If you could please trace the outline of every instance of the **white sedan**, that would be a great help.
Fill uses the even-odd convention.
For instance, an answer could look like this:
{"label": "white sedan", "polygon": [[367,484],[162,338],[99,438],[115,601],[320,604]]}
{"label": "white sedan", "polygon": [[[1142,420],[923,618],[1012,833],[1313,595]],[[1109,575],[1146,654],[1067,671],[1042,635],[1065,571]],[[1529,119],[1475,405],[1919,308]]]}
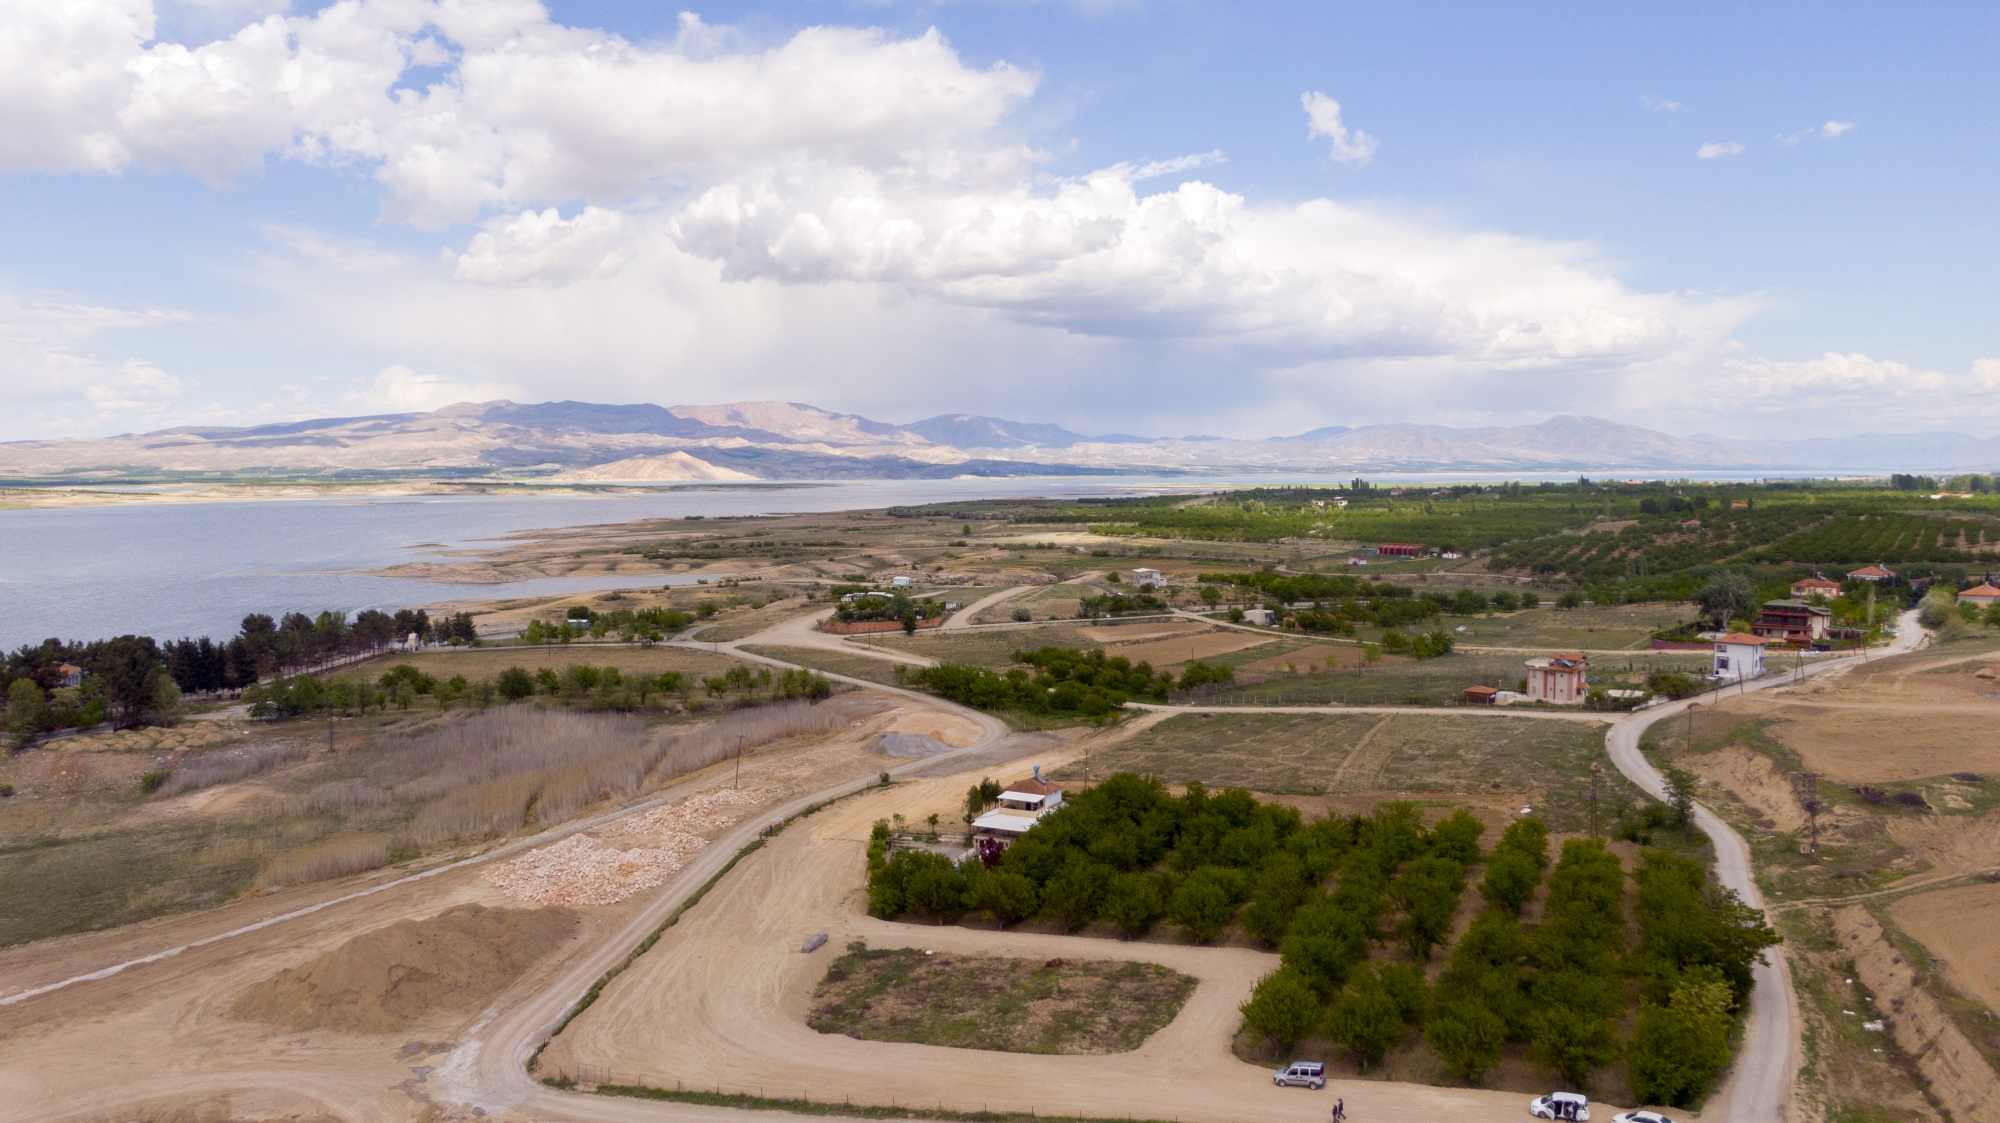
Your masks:
{"label": "white sedan", "polygon": [[1651,1111],[1637,1110],[1614,1115],[1612,1123],[1675,1123],[1668,1117]]}

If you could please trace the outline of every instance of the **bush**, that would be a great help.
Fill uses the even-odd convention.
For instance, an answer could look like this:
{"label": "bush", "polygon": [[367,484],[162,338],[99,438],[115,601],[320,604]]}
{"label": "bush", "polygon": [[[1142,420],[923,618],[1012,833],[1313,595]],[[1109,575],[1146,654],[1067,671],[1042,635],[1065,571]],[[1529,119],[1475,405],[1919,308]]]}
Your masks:
{"label": "bush", "polygon": [[154,794],[171,774],[165,770],[153,770],[142,775],[139,780],[139,786],[141,791],[146,794]]}
{"label": "bush", "polygon": [[1024,607],[1017,607],[1011,611],[1010,615],[1012,620],[1016,622],[1030,622],[1033,618],[1032,611]]}
{"label": "bush", "polygon": [[1926,808],[1930,806],[1924,796],[1920,792],[1906,790],[1897,792],[1893,798],[1895,802],[1901,805],[1918,808]]}
{"label": "bush", "polygon": [[1187,665],[1177,685],[1182,690],[1190,690],[1203,685],[1231,685],[1235,680],[1234,667],[1220,663],[1212,664],[1200,661]]}

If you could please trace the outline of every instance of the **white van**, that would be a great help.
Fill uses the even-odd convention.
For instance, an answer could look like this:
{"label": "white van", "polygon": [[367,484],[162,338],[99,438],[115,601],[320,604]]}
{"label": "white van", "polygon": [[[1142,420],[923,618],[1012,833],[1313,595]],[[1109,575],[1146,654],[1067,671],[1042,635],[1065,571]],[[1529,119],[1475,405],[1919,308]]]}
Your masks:
{"label": "white van", "polygon": [[1274,1075],[1274,1083],[1280,1087],[1302,1085],[1316,1090],[1324,1087],[1325,1082],[1323,1066],[1320,1062],[1292,1062],[1288,1067],[1277,1071]]}

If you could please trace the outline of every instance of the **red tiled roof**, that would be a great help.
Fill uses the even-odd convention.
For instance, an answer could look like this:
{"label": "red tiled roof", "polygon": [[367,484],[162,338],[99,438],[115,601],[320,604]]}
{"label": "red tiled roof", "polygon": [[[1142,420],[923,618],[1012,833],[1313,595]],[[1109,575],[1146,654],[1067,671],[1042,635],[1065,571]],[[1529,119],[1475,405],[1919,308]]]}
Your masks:
{"label": "red tiled roof", "polygon": [[1768,644],[1769,640],[1765,637],[1741,634],[1733,634],[1715,641],[1718,644],[1726,644],[1760,646]]}
{"label": "red tiled roof", "polygon": [[1986,583],[1961,591],[1958,595],[1962,597],[2000,597],[2000,589]]}
{"label": "red tiled roof", "polygon": [[1497,688],[1480,684],[1475,684],[1464,689],[1462,693],[1467,694],[1472,694],[1489,695],[1498,693]]}
{"label": "red tiled roof", "polygon": [[1879,566],[1868,566],[1850,572],[1850,576],[1876,577],[1881,576],[1894,576],[1893,572]]}

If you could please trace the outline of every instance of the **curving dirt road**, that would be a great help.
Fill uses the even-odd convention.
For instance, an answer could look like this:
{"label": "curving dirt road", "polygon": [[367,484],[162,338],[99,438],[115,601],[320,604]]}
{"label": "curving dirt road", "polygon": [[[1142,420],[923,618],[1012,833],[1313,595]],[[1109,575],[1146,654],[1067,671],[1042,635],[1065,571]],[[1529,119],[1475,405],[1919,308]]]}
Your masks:
{"label": "curving dirt road", "polygon": [[[1703,1114],[1713,1111],[1732,1123],[1775,1123],[1784,1119],[1799,1061],[1799,1020],[1790,975],[1779,955],[1756,967],[1742,1044],[1722,1087],[1709,1099]],[[1657,722],[1685,713],[1693,705],[1712,704],[1729,694],[1731,688],[1642,711],[1613,726],[1606,735],[1610,759],[1627,778],[1653,797],[1664,798],[1664,780],[1639,750],[1644,732]],[[1745,840],[1705,806],[1695,804],[1695,823],[1715,844],[1717,878],[1755,909],[1765,907]],[[1897,638],[1883,654],[1898,654],[1915,649],[1925,636],[1912,611],[1900,619]],[[1861,657],[1852,656],[1818,663],[1801,671],[1803,677],[1859,665]],[[1743,685],[1742,690],[1757,691],[1795,682],[1792,676],[1775,674]]]}

